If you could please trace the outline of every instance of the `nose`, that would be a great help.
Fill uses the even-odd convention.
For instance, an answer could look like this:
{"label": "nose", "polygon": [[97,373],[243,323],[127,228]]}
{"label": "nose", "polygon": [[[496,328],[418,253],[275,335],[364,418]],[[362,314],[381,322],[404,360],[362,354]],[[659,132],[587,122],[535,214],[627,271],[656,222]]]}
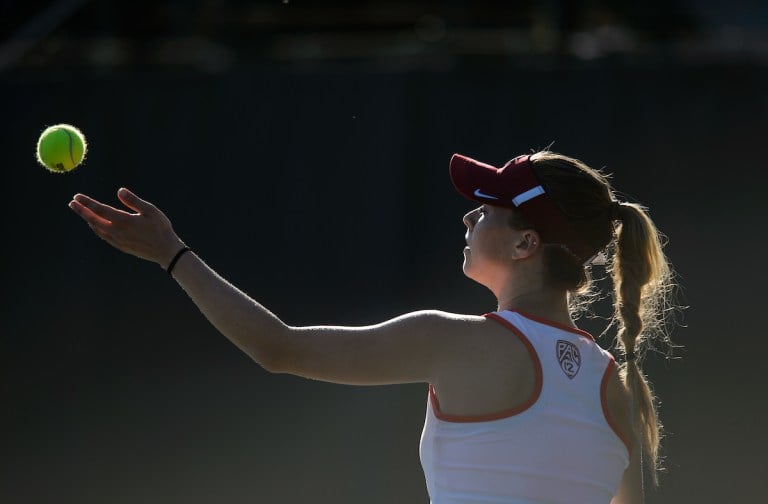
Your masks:
{"label": "nose", "polygon": [[475,209],[465,214],[463,218],[463,222],[468,229],[472,229],[476,221],[476,217],[477,209]]}

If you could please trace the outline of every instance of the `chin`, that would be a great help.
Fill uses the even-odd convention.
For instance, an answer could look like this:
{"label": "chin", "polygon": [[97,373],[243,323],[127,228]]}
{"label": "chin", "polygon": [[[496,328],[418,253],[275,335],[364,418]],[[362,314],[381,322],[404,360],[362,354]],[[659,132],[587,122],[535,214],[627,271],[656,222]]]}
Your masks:
{"label": "chin", "polygon": [[473,273],[471,265],[467,259],[466,258],[462,266],[462,270],[465,276],[470,279],[477,281],[477,280],[473,275]]}
{"label": "chin", "polygon": [[482,278],[488,274],[483,275],[483,261],[478,262],[477,258],[473,259],[471,251],[468,247],[464,249],[464,260],[462,266],[462,271],[466,277],[482,285],[486,285]]}
{"label": "chin", "polygon": [[493,283],[489,277],[490,273],[482,268],[478,269],[477,264],[473,265],[470,258],[465,257],[462,267],[462,271],[467,278],[489,289],[491,289],[490,285]]}

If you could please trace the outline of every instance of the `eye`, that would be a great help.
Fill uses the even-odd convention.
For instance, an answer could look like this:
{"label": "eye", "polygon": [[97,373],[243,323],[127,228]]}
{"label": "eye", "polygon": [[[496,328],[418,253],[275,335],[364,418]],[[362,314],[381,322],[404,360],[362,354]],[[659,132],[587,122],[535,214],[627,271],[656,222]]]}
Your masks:
{"label": "eye", "polygon": [[487,210],[485,206],[482,206],[478,208],[478,213],[481,215],[485,215],[487,212]]}

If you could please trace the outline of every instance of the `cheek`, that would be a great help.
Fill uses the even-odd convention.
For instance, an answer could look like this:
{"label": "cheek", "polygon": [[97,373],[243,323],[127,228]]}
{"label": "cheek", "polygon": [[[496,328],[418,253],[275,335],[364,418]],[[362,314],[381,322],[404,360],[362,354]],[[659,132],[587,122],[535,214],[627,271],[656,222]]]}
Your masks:
{"label": "cheek", "polygon": [[484,262],[489,262],[502,265],[508,264],[513,258],[512,250],[513,244],[508,234],[502,230],[496,232],[490,231],[477,237],[477,240],[473,240],[470,252],[471,256]]}
{"label": "cheek", "polygon": [[510,269],[511,261],[510,256],[500,242],[491,240],[482,240],[484,241],[473,242],[469,250],[465,251],[462,269],[465,276],[475,281],[492,289],[501,280],[505,278]]}

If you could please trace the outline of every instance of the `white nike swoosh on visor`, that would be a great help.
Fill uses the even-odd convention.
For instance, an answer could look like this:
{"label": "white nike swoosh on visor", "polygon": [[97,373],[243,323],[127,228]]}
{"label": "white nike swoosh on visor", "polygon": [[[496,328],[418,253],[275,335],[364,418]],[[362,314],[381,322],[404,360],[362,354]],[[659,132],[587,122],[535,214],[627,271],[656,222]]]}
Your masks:
{"label": "white nike swoosh on visor", "polygon": [[483,193],[480,189],[476,189],[473,194],[477,197],[489,199],[498,200],[499,198],[494,196]]}

